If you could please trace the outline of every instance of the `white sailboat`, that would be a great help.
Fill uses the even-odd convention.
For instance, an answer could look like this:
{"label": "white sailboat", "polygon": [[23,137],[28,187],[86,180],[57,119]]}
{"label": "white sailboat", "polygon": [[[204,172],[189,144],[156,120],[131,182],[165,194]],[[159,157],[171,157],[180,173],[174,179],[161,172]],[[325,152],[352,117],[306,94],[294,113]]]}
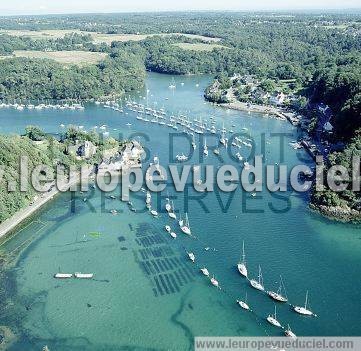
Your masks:
{"label": "white sailboat", "polygon": [[178,223],[180,227],[182,227],[184,223],[183,219],[182,218],[181,213],[179,219]]}
{"label": "white sailboat", "polygon": [[254,279],[251,279],[250,282],[251,286],[256,289],[262,291],[264,291],[263,280],[263,279],[261,271],[261,267],[259,265],[259,268],[258,281]]}
{"label": "white sailboat", "polygon": [[308,292],[307,290],[306,295],[305,303],[304,307],[298,306],[293,306],[295,312],[296,312],[303,315],[314,316],[316,317],[317,315],[312,312],[312,311],[308,309]]}
{"label": "white sailboat", "polygon": [[297,339],[297,338],[296,334],[292,331],[289,325],[288,325],[284,333],[285,333],[286,336],[291,338],[293,339]]}
{"label": "white sailboat", "polygon": [[205,267],[201,268],[200,270],[205,276],[209,276],[209,272],[207,268]]}
{"label": "white sailboat", "polygon": [[167,202],[165,206],[166,211],[169,213],[171,210],[171,206],[169,198],[167,198]]}
{"label": "white sailboat", "polygon": [[246,292],[245,301],[240,300],[236,300],[240,307],[241,307],[246,310],[250,311],[250,308],[248,304],[247,303],[247,294]]}
{"label": "white sailboat", "polygon": [[278,289],[277,292],[271,291],[267,291],[267,294],[274,300],[280,302],[287,302],[288,300],[285,289],[282,279],[281,275],[280,277],[280,284]]}
{"label": "white sailboat", "polygon": [[224,124],[223,122],[222,134],[220,139],[220,143],[225,146],[227,146],[227,141],[225,137],[225,131]]}
{"label": "white sailboat", "polygon": [[146,196],[146,204],[150,204],[151,202],[151,195],[149,191],[147,191]]}
{"label": "white sailboat", "polygon": [[176,237],[177,239],[177,236],[175,232],[170,232],[171,237],[175,239]]}
{"label": "white sailboat", "polygon": [[182,231],[182,232],[188,235],[191,235],[191,232],[188,216],[186,212],[185,216],[185,220],[183,224],[183,220],[182,222],[183,226],[182,224],[180,228]]}
{"label": "white sailboat", "polygon": [[278,320],[277,319],[276,308],[276,304],[275,306],[274,315],[268,315],[267,320],[269,323],[277,327],[282,328],[282,326]]}
{"label": "white sailboat", "polygon": [[176,84],[174,78],[172,78],[172,80],[169,86],[167,86],[171,89],[175,89],[176,88]]}
{"label": "white sailboat", "polygon": [[150,210],[150,212],[153,217],[157,217],[158,216],[158,212],[155,210]]}
{"label": "white sailboat", "polygon": [[171,227],[168,225],[167,226],[166,224],[165,229],[169,234],[171,231]]}
{"label": "white sailboat", "polygon": [[193,134],[192,142],[192,146],[193,150],[196,150],[196,145],[194,136]]}
{"label": "white sailboat", "polygon": [[193,252],[187,252],[187,254],[190,260],[194,263],[195,261],[195,256]]}
{"label": "white sailboat", "polygon": [[246,267],[245,254],[244,246],[244,242],[243,240],[242,253],[242,261],[241,259],[237,265],[237,268],[239,272],[242,276],[246,277],[248,276],[248,272]]}
{"label": "white sailboat", "polygon": [[211,284],[216,287],[218,288],[219,286],[219,282],[215,279],[214,275],[210,280]]}
{"label": "white sailboat", "polygon": [[171,208],[169,212],[168,210],[168,214],[170,218],[175,219],[176,219],[176,215],[174,211],[174,204],[172,200],[171,204]]}
{"label": "white sailboat", "polygon": [[204,148],[203,152],[205,156],[208,156],[208,148],[206,143],[206,139],[205,138]]}

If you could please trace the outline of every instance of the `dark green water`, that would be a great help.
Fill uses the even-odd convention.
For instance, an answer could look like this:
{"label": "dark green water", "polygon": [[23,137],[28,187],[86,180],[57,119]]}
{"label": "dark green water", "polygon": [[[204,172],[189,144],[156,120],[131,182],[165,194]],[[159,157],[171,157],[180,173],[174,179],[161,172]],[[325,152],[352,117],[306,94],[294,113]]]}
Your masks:
{"label": "dark green water", "polygon": [[[248,197],[238,189],[234,194],[212,193],[205,195],[189,190],[190,199],[184,202],[184,195],[169,188],[177,210],[188,211],[195,239],[187,237],[178,231],[178,240],[170,240],[163,228],[166,223],[177,229],[164,213],[156,220],[147,213],[134,213],[118,200],[111,200],[97,190],[84,194],[62,194],[0,248],[5,260],[2,271],[1,308],[1,324],[9,327],[18,337],[9,350],[38,350],[46,344],[53,350],[112,350],[127,349],[191,350],[194,336],[217,335],[282,335],[281,331],[269,325],[264,319],[273,309],[274,304],[268,297],[249,287],[247,281],[239,275],[235,268],[243,241],[245,241],[249,275],[255,278],[259,263],[262,267],[266,289],[276,289],[279,274],[283,276],[291,304],[304,304],[305,292],[309,290],[311,307],[319,318],[306,318],[295,314],[288,305],[278,306],[278,319],[284,324],[289,323],[297,335],[360,335],[361,241],[360,227],[334,223],[312,213],[307,207],[307,196],[289,192],[281,198],[272,197],[266,190],[256,197]],[[182,112],[194,117],[215,115],[218,127],[224,125],[238,133],[246,126],[256,143],[257,153],[264,153],[268,164],[281,162],[290,166],[298,164],[300,156],[310,163],[303,151],[294,151],[287,143],[295,139],[297,131],[287,123],[244,112],[228,111],[204,103],[202,93],[210,77],[177,77],[177,90],[173,92],[168,89],[169,76],[150,74],[147,81],[150,101],[174,113]],[[135,113],[122,114],[90,105],[82,112],[0,110],[0,133],[22,132],[27,124],[41,125],[47,132],[60,133],[60,124],[83,125],[85,129],[106,124],[111,135],[129,136],[137,132],[144,133],[140,139],[151,152],[151,156],[158,155],[163,166],[169,163],[169,129],[135,120]],[[184,248],[195,252],[198,264],[206,267],[219,279],[222,290],[215,289],[186,258]],[[65,272],[93,272],[96,279],[89,281],[70,280],[59,281],[52,278],[59,268]],[[235,302],[235,298],[244,298],[246,293],[254,314],[244,312]],[[280,159],[279,139],[270,135],[281,132],[290,134],[285,139],[284,160]],[[188,151],[186,141],[176,139],[174,154]],[[131,200],[140,210],[144,204],[144,194],[140,193]],[[220,161],[210,152],[205,164],[221,165]],[[199,150],[188,163],[199,164]],[[221,155],[226,163],[232,163],[223,148]],[[265,133],[265,150],[261,150],[261,133]],[[115,207],[120,213],[114,217],[108,212]],[[206,143],[211,145],[216,142],[210,138]],[[112,193],[118,196],[121,192],[117,189]],[[153,207],[158,198],[153,195]],[[146,94],[140,91],[135,97]],[[86,195],[88,202],[81,201]],[[203,207],[198,201],[202,197]]]}

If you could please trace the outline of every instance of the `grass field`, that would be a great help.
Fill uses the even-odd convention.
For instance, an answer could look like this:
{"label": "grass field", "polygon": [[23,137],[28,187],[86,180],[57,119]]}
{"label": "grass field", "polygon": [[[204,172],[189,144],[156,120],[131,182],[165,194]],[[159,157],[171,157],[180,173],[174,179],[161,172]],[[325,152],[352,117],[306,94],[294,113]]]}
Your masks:
{"label": "grass field", "polygon": [[211,51],[216,48],[221,49],[227,49],[227,47],[221,45],[208,43],[175,43],[177,44],[172,44],[182,49],[186,50],[201,51]]}
{"label": "grass field", "polygon": [[20,50],[18,51],[14,51],[14,55],[17,57],[38,58],[51,59],[64,64],[73,64],[82,65],[93,64],[97,63],[103,59],[108,55],[104,53],[81,51],[54,51],[50,52],[38,51],[26,51]]}
{"label": "grass field", "polygon": [[83,33],[80,31],[75,29],[73,30],[44,30],[40,31],[22,30],[4,30],[0,29],[0,34],[6,34],[14,36],[26,36],[35,39],[48,39],[63,38],[66,34],[75,33]]}
{"label": "grass field", "polygon": [[176,35],[182,35],[189,38],[194,39],[198,39],[202,40],[206,42],[218,42],[222,39],[218,38],[212,38],[198,35],[177,33],[157,34],[150,34],[146,35],[138,34],[109,34],[90,32],[82,31],[74,29],[75,30],[44,30],[40,31],[20,30],[0,30],[0,34],[6,34],[14,36],[25,36],[29,37],[33,39],[51,39],[61,38],[70,33],[87,34],[91,35],[95,43],[100,43],[104,42],[109,45],[114,41],[119,41],[123,42],[130,41],[138,41],[143,40],[150,36],[159,35],[163,36]]}

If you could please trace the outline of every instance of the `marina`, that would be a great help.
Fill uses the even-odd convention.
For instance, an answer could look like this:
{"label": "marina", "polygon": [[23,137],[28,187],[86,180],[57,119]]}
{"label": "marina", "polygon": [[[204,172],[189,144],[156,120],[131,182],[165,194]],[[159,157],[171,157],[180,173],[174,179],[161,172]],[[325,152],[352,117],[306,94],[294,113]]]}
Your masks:
{"label": "marina", "polygon": [[[10,308],[17,321],[8,320],[14,329],[19,324],[28,326],[26,334],[21,336],[18,345],[37,335],[34,351],[47,344],[54,350],[58,340],[72,345],[75,335],[84,334],[87,340],[79,340],[80,348],[91,350],[87,342],[97,345],[101,334],[113,345],[126,345],[131,335],[135,348],[152,344],[157,349],[188,349],[194,335],[212,335],[216,329],[222,335],[265,335],[285,336],[330,334],[336,329],[340,335],[359,334],[358,314],[345,300],[358,298],[357,289],[345,289],[346,299],[339,294],[325,298],[335,285],[342,282],[349,287],[357,281],[360,245],[358,230],[351,226],[341,227],[310,213],[302,196],[288,193],[292,207],[283,214],[272,213],[267,203],[282,209],[285,200],[275,199],[265,191],[261,200],[251,196],[245,209],[240,191],[225,212],[221,212],[229,197],[225,194],[207,194],[203,201],[208,213],[194,199],[185,206],[184,196],[170,188],[161,194],[144,191],[131,197],[131,206],[120,201],[119,188],[104,198],[97,188],[84,194],[60,194],[1,248],[9,259],[23,247],[21,258],[13,260],[7,269],[17,287],[17,304]],[[78,115],[52,110],[43,127],[50,133],[60,133],[64,126],[75,123],[91,131],[95,126],[115,137],[120,133],[130,136],[145,131],[151,140],[144,144],[152,151],[148,162],[165,166],[173,162],[168,153],[171,132],[179,132],[185,139],[174,145],[174,155],[188,155],[187,146],[197,152],[181,164],[203,160],[206,164],[221,165],[218,155],[241,168],[251,164],[229,157],[228,150],[238,150],[246,160],[251,137],[268,162],[280,162],[276,143],[270,138],[269,150],[260,150],[260,131],[290,133],[289,142],[295,139],[296,131],[285,121],[261,119],[257,115],[243,116],[242,112],[234,111],[224,116],[224,110],[204,103],[200,94],[208,82],[208,77],[175,77],[175,88],[169,88],[169,77],[149,73],[147,86],[157,102],[156,115],[144,103],[145,92],[135,93],[114,110],[113,103],[85,104],[85,110]],[[29,110],[4,109],[0,113],[3,121],[11,119],[13,124],[1,124],[2,132],[19,132],[25,127],[24,115],[31,119],[34,125],[51,110],[43,110],[31,116]],[[291,303],[303,301],[306,288],[312,298],[312,305],[319,318],[306,318],[293,310]],[[306,152],[301,149],[285,148],[285,163],[297,164],[296,152]],[[241,147],[232,146],[230,130],[240,134],[246,127],[249,135],[232,140]],[[53,276],[59,267],[70,275],[69,279]],[[68,302],[62,313],[58,314],[58,305],[66,297]],[[285,326],[292,325],[283,330],[268,320],[267,316]],[[46,309],[42,308],[42,290],[47,292]],[[135,109],[134,102],[144,104],[144,114]],[[28,301],[32,308],[24,313],[22,301]],[[224,129],[228,143],[219,142]],[[76,241],[76,230],[87,240]],[[331,312],[326,305],[334,303],[337,312]],[[189,101],[190,111],[183,106],[183,100]],[[244,211],[264,209],[264,214]],[[346,267],[351,265],[356,268],[351,275]],[[208,158],[203,158],[205,145],[209,151]],[[337,242],[342,251],[337,251],[331,242]],[[189,194],[197,198],[197,193],[189,188]],[[99,326],[99,319],[111,327]],[[311,309],[307,301],[302,311]],[[136,310],[130,306],[129,301],[136,303]],[[219,155],[211,151],[212,147],[219,150]],[[321,262],[310,254],[316,252]],[[154,123],[144,121],[147,115]],[[206,143],[200,138],[206,133]],[[338,235],[347,231],[347,237]],[[179,323],[187,327],[186,333]],[[44,326],[51,325],[51,331]]]}

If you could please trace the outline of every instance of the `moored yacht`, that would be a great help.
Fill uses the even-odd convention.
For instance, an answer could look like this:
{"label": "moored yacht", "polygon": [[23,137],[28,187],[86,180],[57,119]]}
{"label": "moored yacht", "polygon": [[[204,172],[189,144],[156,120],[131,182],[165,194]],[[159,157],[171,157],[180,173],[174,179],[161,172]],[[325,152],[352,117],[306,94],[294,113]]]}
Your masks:
{"label": "moored yacht", "polygon": [[277,321],[276,307],[275,305],[274,315],[268,315],[268,317],[266,318],[269,323],[277,327],[282,328],[282,326],[278,320]]}
{"label": "moored yacht", "polygon": [[240,307],[241,307],[246,310],[250,311],[250,308],[248,304],[247,303],[247,294],[246,292],[245,301],[240,300],[236,300]]}
{"label": "moored yacht", "polygon": [[180,228],[184,234],[191,235],[191,231],[189,222],[187,212],[185,215],[185,221],[182,220],[182,226],[180,223]]}
{"label": "moored yacht", "polygon": [[194,263],[195,261],[195,256],[193,252],[187,252],[187,254],[190,260]]}
{"label": "moored yacht", "polygon": [[73,276],[73,274],[69,273],[56,273],[55,275],[54,273],[54,278],[61,279],[65,279],[72,278]]}
{"label": "moored yacht", "polygon": [[246,269],[245,253],[244,246],[244,242],[243,240],[242,253],[242,258],[237,265],[237,270],[238,268],[239,273],[245,277],[249,276],[248,275],[247,268]]}
{"label": "moored yacht", "polygon": [[167,226],[166,224],[165,229],[169,234],[171,231],[171,227],[168,225]]}
{"label": "moored yacht", "polygon": [[151,200],[151,195],[149,191],[147,191],[146,198],[146,204],[150,204]]}
{"label": "moored yacht", "polygon": [[306,295],[305,303],[304,307],[298,306],[293,306],[295,312],[296,312],[303,315],[313,316],[317,317],[317,315],[312,312],[312,311],[308,309],[308,292],[307,290]]}
{"label": "moored yacht", "polygon": [[280,284],[278,289],[277,292],[271,291],[267,291],[267,294],[274,300],[280,302],[287,302],[288,300],[282,279],[281,275],[280,278]]}
{"label": "moored yacht", "polygon": [[288,325],[284,332],[286,336],[292,338],[292,339],[296,339],[297,338],[296,334],[292,331],[289,325]]}
{"label": "moored yacht", "polygon": [[155,217],[159,216],[158,215],[158,212],[157,211],[152,209],[153,210],[150,210],[151,215]]}
{"label": "moored yacht", "polygon": [[209,276],[209,272],[207,268],[205,267],[201,268],[200,270],[205,276]]}
{"label": "moored yacht", "polygon": [[251,279],[250,282],[251,286],[256,289],[262,291],[264,291],[263,280],[263,279],[261,271],[261,267],[259,265],[259,268],[258,281],[254,279]]}
{"label": "moored yacht", "polygon": [[170,198],[167,198],[167,202],[165,206],[166,211],[169,213],[172,209],[169,199]]}
{"label": "moored yacht", "polygon": [[172,200],[171,204],[171,208],[169,212],[168,213],[169,217],[173,219],[176,219],[176,215],[174,209],[174,204]]}
{"label": "moored yacht", "polygon": [[219,286],[219,282],[215,279],[214,275],[210,280],[211,284],[216,287],[218,288]]}
{"label": "moored yacht", "polygon": [[80,279],[92,279],[94,275],[91,273],[86,273],[76,272],[75,274],[74,272],[74,277]]}
{"label": "moored yacht", "polygon": [[205,156],[208,156],[208,148],[206,143],[206,139],[205,138],[204,148],[203,152]]}

